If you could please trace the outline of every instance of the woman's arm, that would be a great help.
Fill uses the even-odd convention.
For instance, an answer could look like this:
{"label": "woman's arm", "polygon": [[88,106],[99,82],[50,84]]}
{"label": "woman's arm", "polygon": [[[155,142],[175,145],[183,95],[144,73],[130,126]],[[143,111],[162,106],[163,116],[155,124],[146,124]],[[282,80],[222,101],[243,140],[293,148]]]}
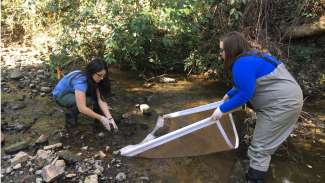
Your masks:
{"label": "woman's arm", "polygon": [[82,113],[88,116],[101,121],[101,118],[103,116],[95,112],[86,105],[86,94],[84,92],[77,90],[75,91],[76,103],[77,107],[80,113]]}
{"label": "woman's arm", "polygon": [[96,90],[97,100],[98,104],[100,108],[104,115],[108,118],[112,118],[112,116],[109,111],[109,108],[107,102],[106,102],[101,99],[99,90],[98,89]]}
{"label": "woman's arm", "polygon": [[107,102],[106,102],[101,99],[99,90],[97,88],[96,92],[98,104],[100,108],[106,117],[110,120],[112,124],[115,129],[118,129],[116,124],[111,114],[110,115],[109,108]]}

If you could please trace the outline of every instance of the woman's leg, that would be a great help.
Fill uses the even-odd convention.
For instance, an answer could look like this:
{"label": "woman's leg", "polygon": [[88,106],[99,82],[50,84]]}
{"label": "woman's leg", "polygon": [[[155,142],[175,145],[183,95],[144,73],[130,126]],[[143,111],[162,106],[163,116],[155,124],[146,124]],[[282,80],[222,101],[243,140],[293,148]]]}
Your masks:
{"label": "woman's leg", "polygon": [[[73,126],[77,124],[77,120],[79,112],[78,107],[77,109],[75,94],[73,93],[67,93],[60,95],[56,100],[56,101],[61,107],[65,108],[65,113],[66,125],[71,126]],[[93,101],[90,97],[87,97],[86,100],[87,106],[92,106],[94,102]]]}
{"label": "woman's leg", "polygon": [[292,131],[297,121],[301,110],[301,106],[297,109],[291,110],[290,111],[279,108],[280,109],[271,109],[267,111],[257,111],[257,119],[252,141],[248,149],[248,156],[250,160],[250,165],[248,173],[248,179],[257,182],[263,182],[269,167],[271,159],[271,156],[289,135]]}

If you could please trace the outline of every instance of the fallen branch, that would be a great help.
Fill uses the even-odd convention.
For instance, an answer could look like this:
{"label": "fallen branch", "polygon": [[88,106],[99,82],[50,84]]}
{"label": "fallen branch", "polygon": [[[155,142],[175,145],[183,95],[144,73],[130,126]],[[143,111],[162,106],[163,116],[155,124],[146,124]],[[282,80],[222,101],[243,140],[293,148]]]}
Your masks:
{"label": "fallen branch", "polygon": [[297,26],[291,26],[287,28],[287,29],[283,31],[284,33],[284,39],[292,39],[306,37],[317,35],[323,33],[325,33],[325,16],[321,16],[319,20],[319,21],[314,22],[309,24],[305,24]]}

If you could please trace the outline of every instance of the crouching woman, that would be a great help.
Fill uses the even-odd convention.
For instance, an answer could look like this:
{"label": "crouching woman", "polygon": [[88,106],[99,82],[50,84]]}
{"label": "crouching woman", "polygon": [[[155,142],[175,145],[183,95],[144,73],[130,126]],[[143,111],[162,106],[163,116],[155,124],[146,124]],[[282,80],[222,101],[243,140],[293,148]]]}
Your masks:
{"label": "crouching woman", "polygon": [[63,77],[58,83],[55,87],[52,93],[56,102],[62,107],[66,108],[65,118],[66,116],[66,125],[69,127],[76,125],[79,112],[97,120],[102,123],[105,128],[110,131],[113,127],[116,131],[118,128],[111,114],[110,114],[108,105],[106,100],[110,92],[110,84],[108,76],[108,71],[106,63],[101,59],[97,58],[88,63],[84,71],[78,70],[73,71]]}

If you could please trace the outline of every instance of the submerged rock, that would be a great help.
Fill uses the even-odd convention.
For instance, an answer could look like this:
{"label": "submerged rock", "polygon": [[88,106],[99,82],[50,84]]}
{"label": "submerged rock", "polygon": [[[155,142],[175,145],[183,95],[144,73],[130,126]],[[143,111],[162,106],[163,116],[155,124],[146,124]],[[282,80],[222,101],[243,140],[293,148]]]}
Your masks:
{"label": "submerged rock", "polygon": [[26,141],[22,141],[17,143],[10,145],[12,146],[7,147],[3,150],[5,150],[5,153],[9,154],[18,152],[19,151],[25,149],[29,147],[29,142]]}
{"label": "submerged rock", "polygon": [[73,163],[81,160],[81,158],[75,154],[68,150],[63,150],[58,152],[57,151],[57,155],[61,158],[67,161],[67,163]]}

